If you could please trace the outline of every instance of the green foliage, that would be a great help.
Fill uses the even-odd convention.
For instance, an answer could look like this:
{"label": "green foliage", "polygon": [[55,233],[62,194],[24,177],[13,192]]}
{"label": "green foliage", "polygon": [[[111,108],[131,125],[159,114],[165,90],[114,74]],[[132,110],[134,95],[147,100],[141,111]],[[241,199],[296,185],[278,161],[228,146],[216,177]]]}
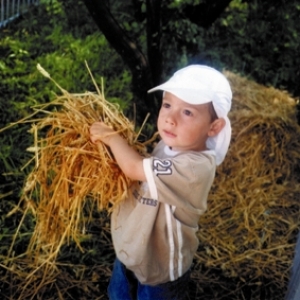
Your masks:
{"label": "green foliage", "polygon": [[[0,122],[1,127],[28,115],[31,106],[48,101],[52,98],[57,90],[53,84],[36,70],[37,62],[42,65],[62,87],[72,92],[83,92],[87,90],[96,91],[85,65],[86,60],[97,82],[101,85],[101,77],[105,77],[105,86],[109,87],[111,82],[116,89],[110,89],[108,97],[119,98],[121,89],[125,89],[125,102],[130,100],[131,96],[127,85],[130,81],[130,76],[122,61],[107,44],[105,38],[97,31],[92,35],[86,35],[81,39],[75,38],[72,29],[66,30],[68,24],[62,22],[61,15],[64,11],[57,8],[58,3],[52,0],[51,5],[39,7],[35,12],[36,16],[29,16],[25,19],[5,30],[0,45],[1,60],[0,65],[0,77],[1,81],[0,92],[2,100],[0,104],[2,112]],[[34,25],[26,26],[34,19],[40,23]],[[110,66],[116,66],[113,71]],[[51,20],[48,24],[45,20]]]}
{"label": "green foliage", "polygon": [[298,83],[300,74],[298,66],[300,62],[299,52],[300,44],[298,34],[300,29],[299,20],[300,12],[299,1],[284,1],[278,0],[271,3],[263,0],[251,1],[233,0],[228,8],[217,22],[210,29],[205,32],[204,37],[206,46],[204,51],[207,58],[211,53],[215,53],[215,60],[219,60],[227,69],[241,73],[251,77],[262,84],[274,86],[281,89],[285,89],[296,96],[300,96],[300,89]]}
{"label": "green foliage", "polygon": [[[281,89],[285,89],[295,96],[300,96],[299,76],[300,44],[299,39],[300,25],[299,21],[300,11],[300,5],[299,0],[288,1],[278,0],[272,2],[264,0],[251,1],[233,0],[217,21],[209,29],[203,29],[186,18],[184,11],[187,5],[193,6],[209,2],[205,0],[194,1],[188,0],[174,1],[162,1],[162,43],[161,48],[163,52],[163,77],[170,75],[173,71],[189,63],[201,63],[208,64],[220,69],[225,68],[251,77],[258,82],[267,85],[271,85]],[[146,0],[137,1],[109,1],[113,15],[126,32],[146,54],[147,49],[146,42]]]}

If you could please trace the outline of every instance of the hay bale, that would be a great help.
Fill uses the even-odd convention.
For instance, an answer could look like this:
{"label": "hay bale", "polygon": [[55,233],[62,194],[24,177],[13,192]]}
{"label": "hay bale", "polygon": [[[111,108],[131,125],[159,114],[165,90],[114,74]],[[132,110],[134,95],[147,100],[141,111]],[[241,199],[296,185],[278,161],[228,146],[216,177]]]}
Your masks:
{"label": "hay bale", "polygon": [[[227,299],[241,299],[242,291],[237,291],[251,285],[253,289],[261,290],[261,284],[267,281],[271,289],[285,291],[289,276],[289,271],[292,261],[297,233],[300,222],[299,217],[300,201],[300,174],[299,170],[300,160],[300,129],[296,119],[296,102],[288,93],[272,88],[268,88],[226,71],[225,74],[232,85],[233,95],[233,103],[232,110],[229,116],[232,122],[232,140],[227,157],[221,166],[217,170],[216,177],[209,196],[207,213],[201,216],[199,223],[200,229],[198,236],[201,244],[197,254],[197,261],[204,266],[210,275],[198,279],[205,285],[205,281],[213,278],[213,282],[218,286],[218,294],[215,294],[215,299],[224,299],[225,295],[232,295]],[[243,287],[236,285],[234,290],[223,290],[225,278],[238,282],[243,283]],[[259,291],[253,299],[262,299]],[[282,294],[276,299],[283,299]],[[270,298],[275,299],[278,294]]]}

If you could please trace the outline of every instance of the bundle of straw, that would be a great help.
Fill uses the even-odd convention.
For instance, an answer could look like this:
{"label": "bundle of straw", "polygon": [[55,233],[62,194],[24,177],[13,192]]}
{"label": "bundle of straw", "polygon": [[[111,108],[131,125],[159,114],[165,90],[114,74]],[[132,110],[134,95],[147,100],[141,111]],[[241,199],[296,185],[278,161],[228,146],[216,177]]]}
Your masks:
{"label": "bundle of straw", "polygon": [[223,284],[230,280],[241,283],[249,289],[256,290],[256,296],[250,299],[263,299],[263,290],[270,289],[274,294],[268,299],[283,299],[283,293],[286,288],[295,248],[295,243],[300,222],[300,199],[299,195],[300,185],[299,167],[300,163],[300,129],[296,117],[296,100],[291,98],[286,92],[263,86],[227,71],[225,74],[230,81],[233,91],[233,105],[230,117],[232,124],[232,139],[229,151],[223,164],[218,168],[215,180],[208,201],[208,210],[201,218],[199,224],[200,228],[199,237],[201,245],[197,254],[197,262],[205,266],[208,273],[206,279],[211,287],[213,281],[218,287],[215,291],[215,299],[243,299],[242,286]]}
{"label": "bundle of straw", "polygon": [[[39,253],[36,257],[46,254],[48,259],[55,258],[63,244],[73,239],[80,248],[80,235],[85,233],[85,228],[88,218],[84,213],[88,204],[90,213],[95,208],[99,210],[111,210],[127,197],[128,188],[132,183],[120,170],[109,150],[103,143],[93,144],[89,138],[89,128],[92,123],[101,119],[119,133],[131,145],[142,154],[146,156],[146,146],[137,141],[138,135],[134,129],[134,125],[122,114],[117,105],[106,101],[96,84],[98,94],[88,92],[81,94],[70,94],[59,86],[42,67],[38,66],[41,73],[53,81],[63,93],[49,104],[35,107],[37,113],[42,113],[44,117],[28,120],[33,123],[31,131],[34,136],[34,146],[27,150],[34,152],[35,166],[25,182],[22,197],[35,213],[36,219],[36,225],[28,249],[28,253]],[[48,106],[56,109],[48,110]]]}

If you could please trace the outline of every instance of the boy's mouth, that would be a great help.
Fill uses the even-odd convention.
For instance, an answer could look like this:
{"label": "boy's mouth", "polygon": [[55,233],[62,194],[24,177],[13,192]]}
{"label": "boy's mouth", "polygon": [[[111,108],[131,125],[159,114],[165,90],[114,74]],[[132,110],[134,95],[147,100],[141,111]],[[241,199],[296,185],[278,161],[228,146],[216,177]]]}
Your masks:
{"label": "boy's mouth", "polygon": [[173,133],[169,131],[165,130],[163,130],[164,134],[168,137],[174,138],[175,137],[177,136]]}

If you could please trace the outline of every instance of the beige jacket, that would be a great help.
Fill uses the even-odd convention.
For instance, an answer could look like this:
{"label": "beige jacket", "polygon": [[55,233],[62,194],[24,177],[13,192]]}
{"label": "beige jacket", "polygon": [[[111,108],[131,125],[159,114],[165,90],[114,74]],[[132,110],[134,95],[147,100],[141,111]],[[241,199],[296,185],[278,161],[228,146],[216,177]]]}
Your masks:
{"label": "beige jacket", "polygon": [[144,284],[153,285],[175,280],[186,272],[190,267],[199,242],[196,235],[199,216],[205,212],[207,205],[207,197],[215,175],[215,159],[213,151],[177,153],[171,150],[161,141],[154,150],[152,157],[144,159],[144,170],[148,181],[132,187],[132,196],[125,201],[113,212],[111,220],[111,230],[113,242],[117,257],[129,269],[133,271],[140,282]]}

